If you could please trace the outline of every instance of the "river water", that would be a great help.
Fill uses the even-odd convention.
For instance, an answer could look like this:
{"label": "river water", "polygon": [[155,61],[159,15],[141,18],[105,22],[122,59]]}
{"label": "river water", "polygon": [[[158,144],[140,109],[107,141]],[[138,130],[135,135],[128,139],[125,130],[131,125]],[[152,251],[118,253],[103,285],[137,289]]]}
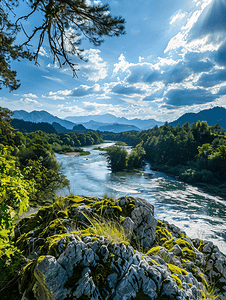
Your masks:
{"label": "river water", "polygon": [[[63,172],[70,181],[70,190],[64,189],[59,192],[62,197],[70,194],[102,197],[106,194],[115,198],[128,195],[140,197],[145,199],[155,206],[155,216],[157,219],[164,220],[174,224],[186,232],[189,237],[210,240],[214,242],[222,252],[226,254],[226,199],[219,196],[208,194],[201,189],[177,180],[164,173],[151,170],[150,164],[146,163],[141,170],[144,173],[122,172],[112,173],[108,166],[105,155],[103,155],[104,151],[92,150],[97,145],[83,148],[90,151],[91,155],[74,157],[60,154],[55,154],[58,162],[61,166]],[[105,147],[115,144],[113,143],[105,143],[97,146]]]}

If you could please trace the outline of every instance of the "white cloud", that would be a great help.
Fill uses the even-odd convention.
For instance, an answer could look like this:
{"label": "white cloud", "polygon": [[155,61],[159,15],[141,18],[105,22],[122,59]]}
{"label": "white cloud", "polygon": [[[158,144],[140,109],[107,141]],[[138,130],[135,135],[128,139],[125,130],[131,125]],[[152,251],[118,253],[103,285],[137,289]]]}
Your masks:
{"label": "white cloud", "polygon": [[45,78],[53,81],[62,83],[63,81],[63,80],[57,77],[45,76],[43,75],[41,76]]}
{"label": "white cloud", "polygon": [[56,107],[59,109],[56,109],[60,112],[69,112],[74,114],[78,116],[85,115],[86,111],[80,107],[76,105],[72,106],[65,106],[64,104],[60,104]]}
{"label": "white cloud", "polygon": [[24,98],[26,99],[22,98],[19,100],[22,102],[29,103],[38,104],[38,101],[30,98]]}
{"label": "white cloud", "polygon": [[80,98],[85,97],[92,96],[94,95],[103,93],[103,92],[99,84],[94,84],[93,86],[81,85],[77,88],[71,89],[73,90],[60,90],[56,92],[54,92],[52,91],[45,95],[41,95],[43,96],[41,97],[48,98],[55,100],[64,100],[69,98],[67,97],[76,97]]}
{"label": "white cloud", "polygon": [[180,21],[186,16],[186,13],[181,11],[180,9],[179,12],[178,12],[172,16],[170,23],[171,26],[172,24]]}
{"label": "white cloud", "polygon": [[[26,94],[23,94],[23,97],[27,97],[30,98],[28,97],[33,98],[38,98],[37,95],[30,93]],[[17,95],[18,97],[18,94]]]}
{"label": "white cloud", "polygon": [[118,59],[119,61],[118,63],[114,64],[113,76],[114,76],[120,71],[124,72],[128,71],[128,69],[130,65],[126,60],[124,54],[123,56],[123,52],[119,57]]}
{"label": "white cloud", "polygon": [[97,5],[102,5],[102,2],[99,0],[94,0],[94,4]]}
{"label": "white cloud", "polygon": [[39,55],[44,56],[48,56],[47,53],[43,47],[41,47],[39,51]]}
{"label": "white cloud", "polygon": [[79,73],[86,77],[90,81],[94,81],[96,82],[107,77],[108,66],[107,62],[104,62],[100,55],[101,51],[97,49],[88,49],[90,50],[85,50],[83,53],[84,58],[88,60],[88,62],[82,63],[81,61],[78,63]]}

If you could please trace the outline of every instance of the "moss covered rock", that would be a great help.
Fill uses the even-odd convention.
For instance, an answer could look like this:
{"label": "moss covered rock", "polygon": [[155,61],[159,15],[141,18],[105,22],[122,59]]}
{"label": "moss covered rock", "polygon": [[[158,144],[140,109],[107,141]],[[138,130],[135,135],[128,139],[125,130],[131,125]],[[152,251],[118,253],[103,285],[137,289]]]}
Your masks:
{"label": "moss covered rock", "polygon": [[[117,200],[105,197],[101,199],[94,197],[69,196],[60,199],[51,206],[41,208],[38,212],[23,219],[17,225],[15,236],[15,243],[29,260],[28,265],[21,271],[20,288],[21,295],[28,300],[39,299],[112,299],[116,300],[129,299],[208,299],[212,286],[215,293],[221,293],[221,298],[226,299],[226,258],[212,243],[196,239],[192,240],[183,232],[175,226],[163,221],[157,221],[154,217],[154,207],[142,199],[134,197],[123,197]],[[99,231],[95,230],[94,226],[106,226],[106,230]],[[113,224],[116,232],[109,234],[108,229]],[[124,229],[124,234],[120,241],[117,236]]]}

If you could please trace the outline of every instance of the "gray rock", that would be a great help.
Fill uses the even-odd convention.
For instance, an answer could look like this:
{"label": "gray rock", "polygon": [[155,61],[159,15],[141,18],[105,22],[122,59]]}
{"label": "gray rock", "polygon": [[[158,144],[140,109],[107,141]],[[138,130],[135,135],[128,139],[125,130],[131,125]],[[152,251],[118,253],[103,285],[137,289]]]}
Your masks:
{"label": "gray rock", "polygon": [[109,253],[108,249],[106,245],[102,245],[100,248],[99,252],[103,259],[103,261],[105,264],[108,258],[109,254]]}
{"label": "gray rock", "polygon": [[65,299],[70,292],[70,290],[63,287],[65,283],[69,277],[67,273],[57,261],[55,257],[47,255],[41,262],[37,264],[34,270],[34,275],[37,280],[38,287],[36,290],[36,295],[37,299],[53,299],[58,300]]}
{"label": "gray rock", "polygon": [[181,248],[178,244],[176,244],[171,251],[172,253],[178,256],[181,256],[182,252],[183,252]]}
{"label": "gray rock", "polygon": [[161,272],[162,270],[156,266],[151,266],[153,267],[147,268],[147,271],[151,278],[155,283],[159,291],[161,289],[163,276],[162,277],[162,272]]}
{"label": "gray rock", "polygon": [[137,293],[141,285],[141,279],[138,274],[138,266],[136,266],[132,265],[126,274],[118,284],[116,288],[116,292],[114,298],[112,299],[117,300],[122,299],[124,300],[134,298],[136,297],[136,293]]}
{"label": "gray rock", "polygon": [[166,279],[168,280],[163,281],[162,285],[162,289],[161,296],[165,296],[171,298],[176,297],[178,293],[179,288],[178,287],[176,283],[171,276],[168,276]]}
{"label": "gray rock", "polygon": [[150,278],[146,277],[145,276],[143,280],[142,289],[143,293],[149,296],[151,300],[152,299],[156,299],[158,297],[157,292],[156,294],[157,288],[155,282]]}
{"label": "gray rock", "polygon": [[129,217],[127,217],[123,220],[122,225],[127,235],[128,234],[132,234],[133,230],[134,230],[135,224],[133,220]]}
{"label": "gray rock", "polygon": [[[81,277],[82,278],[78,281],[76,290],[73,292],[73,296],[77,298],[81,297],[83,295],[89,296],[88,297],[93,295],[95,290],[96,290],[96,287],[92,279],[92,277],[90,277],[91,270],[89,268],[85,268],[82,272]],[[100,298],[96,298],[94,299],[98,299]]]}

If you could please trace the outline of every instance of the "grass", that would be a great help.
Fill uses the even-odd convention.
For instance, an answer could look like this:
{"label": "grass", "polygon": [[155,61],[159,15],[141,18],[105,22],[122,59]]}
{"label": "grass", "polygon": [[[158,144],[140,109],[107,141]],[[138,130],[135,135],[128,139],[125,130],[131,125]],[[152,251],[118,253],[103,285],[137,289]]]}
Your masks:
{"label": "grass", "polygon": [[88,216],[83,213],[83,214],[91,225],[91,227],[88,227],[86,231],[87,231],[87,234],[91,234],[94,236],[104,236],[108,241],[120,243],[123,242],[130,243],[130,239],[128,235],[125,234],[123,226],[118,222],[113,220],[111,220],[102,216],[98,216],[98,218],[93,216]]}
{"label": "grass", "polygon": [[201,292],[202,296],[198,300],[210,299],[214,300],[216,299],[221,300],[220,294],[218,295],[216,294],[216,290],[215,286],[208,285],[207,287],[205,286],[204,286],[202,291]]}

